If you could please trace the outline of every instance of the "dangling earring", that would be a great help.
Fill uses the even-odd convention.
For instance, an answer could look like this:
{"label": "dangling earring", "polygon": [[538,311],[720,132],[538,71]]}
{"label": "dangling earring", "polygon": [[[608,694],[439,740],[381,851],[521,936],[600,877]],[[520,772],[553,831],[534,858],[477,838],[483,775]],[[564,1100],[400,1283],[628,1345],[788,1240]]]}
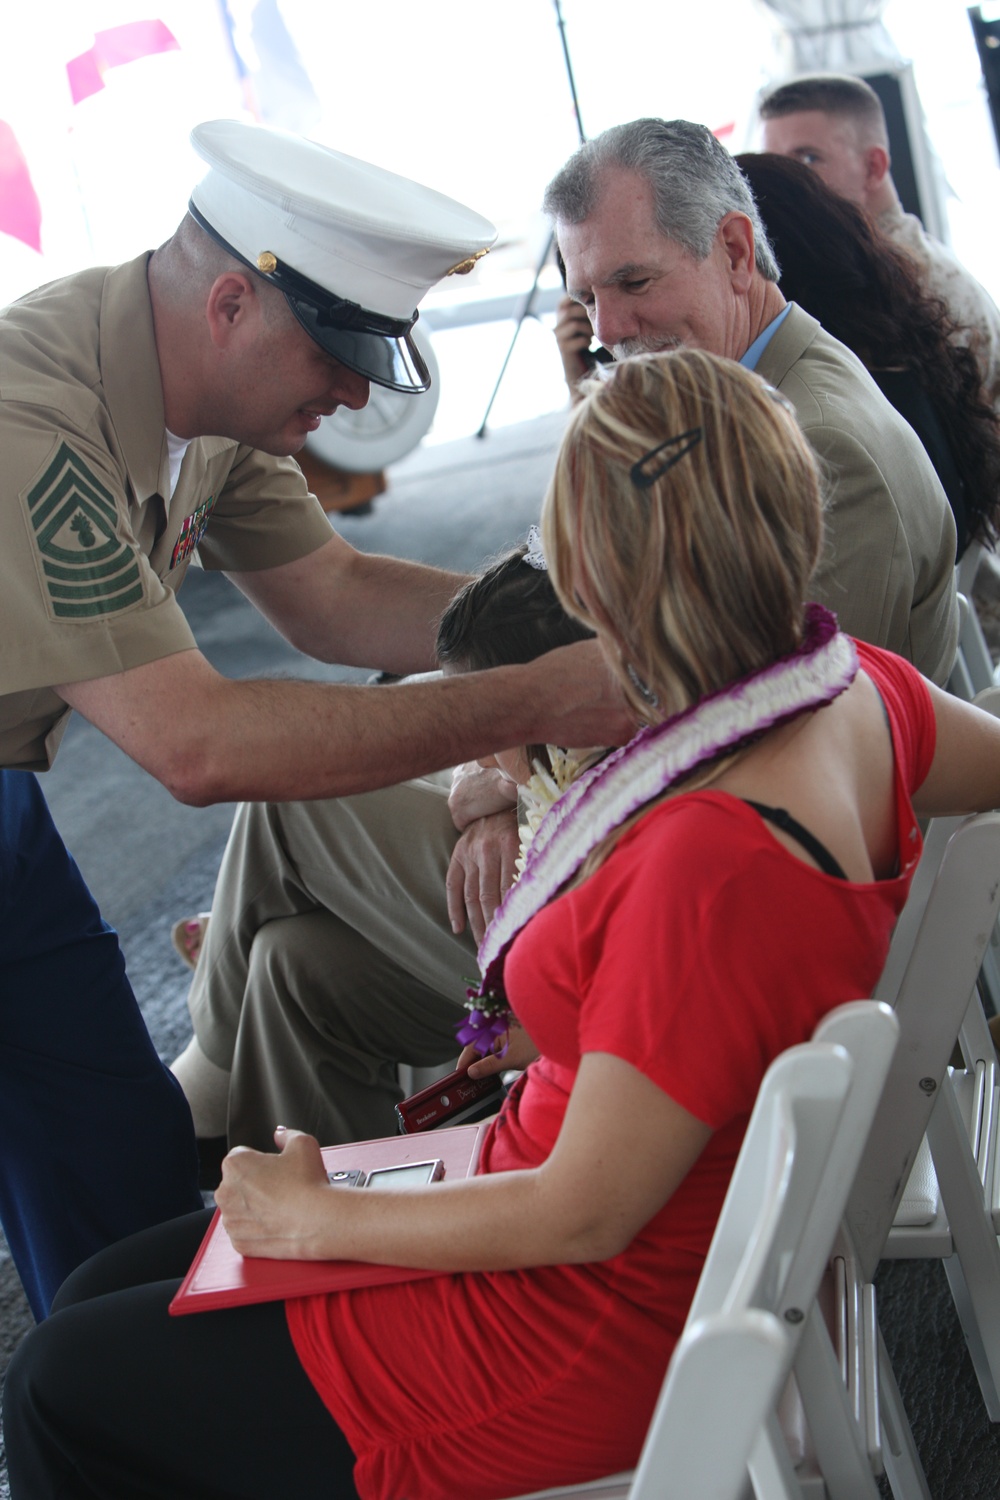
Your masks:
{"label": "dangling earring", "polygon": [[640,677],[631,662],[624,662],[625,670],[631,683],[647,705],[654,709],[659,706],[659,698]]}

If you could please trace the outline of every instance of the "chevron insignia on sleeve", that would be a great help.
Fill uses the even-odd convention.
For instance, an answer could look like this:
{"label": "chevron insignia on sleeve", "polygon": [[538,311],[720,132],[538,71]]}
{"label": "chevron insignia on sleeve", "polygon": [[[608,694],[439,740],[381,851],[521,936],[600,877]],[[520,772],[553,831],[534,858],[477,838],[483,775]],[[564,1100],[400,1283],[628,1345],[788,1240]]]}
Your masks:
{"label": "chevron insignia on sleeve", "polygon": [[85,620],[118,613],[138,603],[144,595],[136,551],[120,539],[116,530],[118,514],[113,496],[78,455],[62,442],[50,463],[24,496],[39,555],[52,613],[56,618]]}

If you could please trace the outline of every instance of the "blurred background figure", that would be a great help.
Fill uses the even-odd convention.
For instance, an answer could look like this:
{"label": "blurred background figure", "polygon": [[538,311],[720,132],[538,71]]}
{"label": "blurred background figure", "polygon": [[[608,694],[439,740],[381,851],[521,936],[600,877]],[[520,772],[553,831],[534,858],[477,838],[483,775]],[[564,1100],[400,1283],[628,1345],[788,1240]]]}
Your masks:
{"label": "blurred background figure", "polygon": [[861,78],[838,74],[808,74],[778,86],[765,95],[760,105],[764,151],[794,158],[815,173],[829,188],[862,208],[897,247],[911,257],[925,291],[943,300],[964,342],[970,342],[980,364],[983,383],[994,406],[1000,402],[1000,311],[989,294],[946,246],[928,234],[917,215],[904,212],[891,173],[889,142],[883,107],[875,91]]}
{"label": "blurred background figure", "polygon": [[798,304],[859,357],[889,401],[917,432],[936,470],[955,514],[958,558],[972,539],[991,547],[996,537],[1000,488],[1000,426],[981,383],[980,368],[969,347],[969,330],[955,325],[944,302],[920,283],[914,263],[853,202],[829,189],[816,171],[781,155],[745,153],[735,158],[750,185],[781,269],[779,285],[786,299]]}

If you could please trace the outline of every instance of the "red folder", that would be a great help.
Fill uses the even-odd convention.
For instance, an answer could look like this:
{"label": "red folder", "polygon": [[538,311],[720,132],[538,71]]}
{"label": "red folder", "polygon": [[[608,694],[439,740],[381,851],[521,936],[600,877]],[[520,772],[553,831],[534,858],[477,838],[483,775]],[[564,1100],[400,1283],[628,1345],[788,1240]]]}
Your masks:
{"label": "red folder", "polygon": [[[440,1272],[342,1260],[312,1261],[247,1258],[235,1251],[223,1226],[220,1213],[216,1212],[190,1269],[168,1308],[173,1315],[430,1277]],[[328,1171],[362,1169],[367,1173],[377,1168],[441,1157],[444,1163],[444,1181],[473,1176],[487,1122],[435,1130],[431,1135],[399,1136],[325,1148],[322,1153]],[[365,1191],[361,1188],[336,1187],[333,1192]]]}

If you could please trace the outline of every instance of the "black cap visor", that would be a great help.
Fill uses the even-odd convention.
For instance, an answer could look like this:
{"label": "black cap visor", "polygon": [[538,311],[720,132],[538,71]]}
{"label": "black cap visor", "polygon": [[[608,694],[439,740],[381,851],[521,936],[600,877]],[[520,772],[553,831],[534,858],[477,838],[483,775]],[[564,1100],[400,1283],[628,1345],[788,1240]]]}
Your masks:
{"label": "black cap visor", "polygon": [[394,391],[416,394],[427,391],[431,385],[431,376],[417,346],[408,332],[399,337],[333,325],[327,314],[312,303],[286,292],[285,296],[291,311],[310,337],[329,354],[350,369],[378,385]]}
{"label": "black cap visor", "polygon": [[389,390],[415,394],[427,391],[431,385],[430,372],[409,333],[419,314],[402,319],[374,312],[340,297],[268,254],[266,269],[260,256],[257,265],[230,243],[191,201],[188,209],[197,224],[226,251],[284,294],[292,313],[311,338],[346,367]]}

